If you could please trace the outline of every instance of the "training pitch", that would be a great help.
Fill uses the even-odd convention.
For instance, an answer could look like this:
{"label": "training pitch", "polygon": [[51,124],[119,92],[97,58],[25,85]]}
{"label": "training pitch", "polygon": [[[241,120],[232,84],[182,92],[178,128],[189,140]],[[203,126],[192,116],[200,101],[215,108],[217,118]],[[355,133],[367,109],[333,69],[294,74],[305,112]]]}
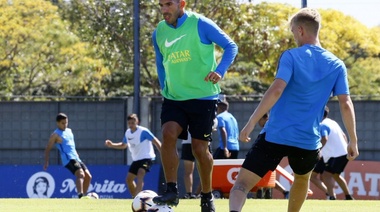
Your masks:
{"label": "training pitch", "polygon": [[[109,211],[116,212],[120,211],[127,212],[131,211],[132,199],[48,199],[0,199],[0,212],[31,212],[36,211],[40,212],[47,211],[100,211],[98,212]],[[380,201],[366,200],[356,200],[352,201],[338,200],[333,201],[325,200],[306,200],[301,211],[307,212],[311,211],[320,212],[324,212],[331,211],[335,212],[358,211],[372,212],[373,211],[379,211],[380,205]],[[247,199],[243,211],[249,212],[253,211],[257,212],[282,211],[287,211],[287,200]],[[180,204],[172,209],[176,212],[200,211],[200,199],[194,200],[180,200]],[[228,212],[228,199],[215,199],[216,211],[221,212]]]}

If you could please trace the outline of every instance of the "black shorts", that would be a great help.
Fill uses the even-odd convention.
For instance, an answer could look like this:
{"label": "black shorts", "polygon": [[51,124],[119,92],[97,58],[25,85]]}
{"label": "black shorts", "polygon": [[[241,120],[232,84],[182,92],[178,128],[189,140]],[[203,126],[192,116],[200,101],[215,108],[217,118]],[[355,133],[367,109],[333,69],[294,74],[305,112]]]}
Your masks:
{"label": "black shorts", "polygon": [[262,177],[270,170],[274,171],[282,159],[284,157],[288,157],[289,164],[295,174],[303,175],[313,170],[315,166],[319,159],[319,154],[320,150],[307,150],[291,146],[277,144],[269,142],[265,140],[265,133],[258,136],[252,147],[247,154],[242,166],[246,169]]}
{"label": "black shorts", "polygon": [[182,144],[181,158],[182,160],[186,160],[194,162],[195,160],[194,156],[192,152],[192,148],[191,144],[185,143],[187,144]]}
{"label": "black shorts", "polygon": [[320,174],[322,174],[324,172],[325,168],[325,164],[323,158],[321,157],[319,161],[317,163],[313,171],[314,172]]}
{"label": "black shorts", "polygon": [[238,157],[238,152],[240,151],[236,150],[229,150],[229,151],[231,154],[232,155],[228,158],[226,158],[224,154],[224,150],[219,147],[218,147],[214,153],[213,158],[214,159],[237,159]]}
{"label": "black shorts", "polygon": [[152,159],[143,159],[141,160],[140,160],[132,162],[132,163],[129,169],[129,172],[135,175],[139,174],[138,173],[138,170],[141,168],[145,169],[146,172],[149,172],[152,165],[153,164]]}
{"label": "black shorts", "polygon": [[188,135],[187,129],[193,138],[208,141],[212,141],[211,135],[212,131],[213,121],[216,116],[216,106],[217,100],[197,100],[197,99],[181,101],[176,101],[170,100],[165,98],[162,105],[161,118],[161,125],[165,124],[166,122],[173,121],[178,123],[182,128],[183,132],[177,137],[180,139],[186,140]]}
{"label": "black shorts", "polygon": [[[182,160],[186,160],[194,162],[195,160],[195,158],[192,152],[192,149],[191,144],[182,144],[182,148],[181,157]],[[208,145],[209,151],[212,155],[211,145]]]}
{"label": "black shorts", "polygon": [[83,162],[79,162],[73,159],[71,159],[67,165],[64,167],[66,168],[73,174],[75,175],[75,172],[80,169],[84,169],[82,170],[84,171],[88,169],[84,163]]}
{"label": "black shorts", "polygon": [[325,165],[325,171],[329,172],[333,174],[339,174],[343,172],[348,162],[347,155],[345,155],[335,158],[330,158],[326,164]]}

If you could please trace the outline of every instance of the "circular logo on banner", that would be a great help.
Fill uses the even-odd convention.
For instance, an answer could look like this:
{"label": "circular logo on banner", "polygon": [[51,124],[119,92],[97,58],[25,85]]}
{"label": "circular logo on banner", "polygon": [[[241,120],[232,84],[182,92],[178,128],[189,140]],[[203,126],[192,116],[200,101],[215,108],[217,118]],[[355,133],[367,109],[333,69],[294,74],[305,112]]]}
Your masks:
{"label": "circular logo on banner", "polygon": [[54,191],[55,187],[55,182],[53,177],[47,172],[38,172],[34,174],[29,178],[29,179],[26,186],[26,191],[29,198],[50,198],[52,195]]}

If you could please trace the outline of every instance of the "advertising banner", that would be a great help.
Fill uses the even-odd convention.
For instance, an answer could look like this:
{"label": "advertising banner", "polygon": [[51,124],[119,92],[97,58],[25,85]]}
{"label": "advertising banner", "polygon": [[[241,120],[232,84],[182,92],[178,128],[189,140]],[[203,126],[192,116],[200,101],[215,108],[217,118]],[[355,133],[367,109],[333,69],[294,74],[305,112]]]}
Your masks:
{"label": "advertising banner", "polygon": [[[26,165],[5,165],[0,167],[0,198],[78,198],[75,183],[76,178],[69,170],[62,166],[49,166],[47,171],[43,171],[42,166]],[[129,168],[127,165],[96,165],[92,166],[88,165],[88,168],[92,176],[92,180],[88,192],[96,192],[100,198],[131,198],[131,196],[126,185],[125,181]],[[154,164],[144,178],[144,190],[152,190],[157,192],[159,180],[160,165]]]}

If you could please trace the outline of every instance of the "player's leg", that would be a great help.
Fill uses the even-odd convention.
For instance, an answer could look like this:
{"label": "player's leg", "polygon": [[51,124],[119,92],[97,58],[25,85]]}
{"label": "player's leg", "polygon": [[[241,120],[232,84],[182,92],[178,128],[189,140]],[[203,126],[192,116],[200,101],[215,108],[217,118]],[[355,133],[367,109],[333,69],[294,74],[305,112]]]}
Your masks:
{"label": "player's leg", "polygon": [[326,194],[328,193],[326,185],[325,185],[321,179],[324,171],[325,164],[323,160],[323,158],[321,158],[318,162],[311,174],[310,181]]}
{"label": "player's leg", "polygon": [[65,167],[76,177],[75,184],[76,182],[76,187],[78,195],[78,198],[81,198],[84,194],[83,189],[84,175],[85,175],[83,170],[79,162],[75,160],[70,160],[66,166]]}
{"label": "player's leg", "polygon": [[136,192],[136,184],[134,180],[136,177],[136,175],[129,172],[128,173],[126,178],[126,182],[128,189],[129,190],[132,197],[133,198],[135,197],[137,193]]}
{"label": "player's leg", "polygon": [[138,161],[139,168],[138,169],[136,178],[137,178],[136,182],[135,193],[136,195],[141,191],[143,190],[144,182],[144,178],[147,172],[149,172],[152,165],[152,160],[150,159],[143,159]]}
{"label": "player's leg", "polygon": [[212,191],[211,185],[211,181],[212,175],[209,173],[212,173],[213,165],[213,159],[211,154],[209,151],[208,146],[208,142],[206,141],[193,138],[192,141],[192,146],[194,157],[196,158],[196,162],[200,178],[202,190],[203,193],[208,193]]}
{"label": "player's leg", "polygon": [[135,177],[136,179],[139,170],[141,166],[140,164],[140,160],[136,161],[133,161],[129,169],[128,173],[126,177],[126,183],[129,191],[133,199],[137,194],[136,189]]}
{"label": "player's leg", "polygon": [[194,162],[192,161],[187,160],[183,160],[184,162],[184,181],[186,193],[185,198],[191,198],[192,193],[193,181],[193,180]]}
{"label": "player's leg", "polygon": [[265,133],[259,135],[255,141],[253,145],[247,154],[245,159],[240,170],[236,181],[230,192],[229,203],[230,211],[241,211],[247,197],[247,193],[259,182],[261,178],[265,176],[268,172],[270,170],[274,171],[280,162],[284,155],[283,146],[272,143],[265,140]]}
{"label": "player's leg", "polygon": [[144,179],[146,172],[147,171],[143,168],[139,168],[137,176],[136,183],[135,193],[136,195],[141,191],[143,190],[144,183]]}
{"label": "player's leg", "polygon": [[216,100],[190,100],[186,106],[188,117],[189,115],[189,131],[192,137],[192,151],[195,158],[200,179],[201,183],[201,212],[210,211],[215,211],[214,200],[212,193],[212,179],[213,161],[213,157],[209,150],[209,143],[211,139],[212,128],[214,123],[214,119],[216,114]]}
{"label": "player's leg", "polygon": [[242,208],[246,200],[247,194],[260,180],[263,177],[261,177],[254,173],[244,168],[241,168],[238,175],[236,180],[230,192],[229,201],[229,205],[230,211],[242,211]]}
{"label": "player's leg", "polygon": [[[183,143],[182,146],[181,156],[181,160],[183,160],[184,168],[184,181],[186,193],[183,198],[185,199],[194,198],[192,194],[193,182],[194,162],[195,159],[192,153],[192,148],[190,143]],[[189,139],[191,140],[191,136]]]}
{"label": "player's leg", "polygon": [[351,195],[345,179],[340,175],[344,170],[348,162],[348,160],[346,157],[346,155],[341,156],[336,158],[331,158],[329,161],[328,174],[329,174],[333,175],[331,176],[338,184],[342,189],[344,193],[347,200],[351,200],[353,199]]}
{"label": "player's leg", "polygon": [[307,150],[294,147],[290,147],[288,156],[289,164],[292,169],[294,173],[294,181],[292,186],[290,190],[288,205],[288,211],[300,211],[301,208],[307,196],[311,174],[317,163],[319,159],[319,150]]}
{"label": "player's leg", "polygon": [[88,189],[90,185],[92,178],[92,176],[90,172],[84,163],[80,162],[82,163],[80,163],[82,168],[84,172],[83,189],[83,194],[87,194]]}
{"label": "player's leg", "polygon": [[310,172],[301,175],[297,174],[294,174],[294,182],[290,190],[288,207],[288,211],[291,212],[296,211],[300,211],[301,208],[307,196],[307,194],[309,186],[309,182],[311,174],[311,170]]}
{"label": "player's leg", "polygon": [[323,175],[323,179],[324,183],[325,184],[327,188],[327,192],[330,200],[335,200],[336,198],[335,191],[334,193],[335,181],[333,175],[329,170],[325,170],[322,175]]}
{"label": "player's leg", "polygon": [[177,174],[179,163],[179,159],[176,144],[178,139],[187,139],[188,132],[187,131],[187,119],[186,115],[181,108],[184,101],[175,101],[164,99],[162,107],[161,117],[162,131],[162,137],[163,137],[161,149],[161,159],[165,177],[167,187],[165,192],[161,195],[156,196],[153,200],[156,204],[160,204],[177,205],[179,202],[178,196],[177,179]]}

